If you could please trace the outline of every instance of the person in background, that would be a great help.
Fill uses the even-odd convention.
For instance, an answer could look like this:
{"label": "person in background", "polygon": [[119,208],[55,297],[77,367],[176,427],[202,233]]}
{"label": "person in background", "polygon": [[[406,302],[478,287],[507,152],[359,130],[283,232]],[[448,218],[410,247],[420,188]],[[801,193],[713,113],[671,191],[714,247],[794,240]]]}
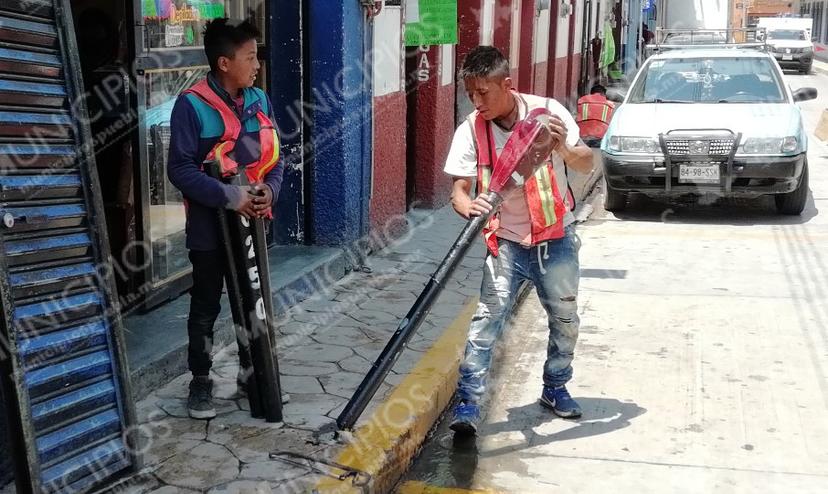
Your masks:
{"label": "person in background", "polygon": [[607,130],[615,108],[613,103],[606,98],[607,92],[605,87],[599,84],[594,84],[590,90],[590,94],[582,96],[577,103],[577,109],[575,117],[576,122],[580,130],[580,135],[583,140],[589,144],[596,141],[600,142]]}

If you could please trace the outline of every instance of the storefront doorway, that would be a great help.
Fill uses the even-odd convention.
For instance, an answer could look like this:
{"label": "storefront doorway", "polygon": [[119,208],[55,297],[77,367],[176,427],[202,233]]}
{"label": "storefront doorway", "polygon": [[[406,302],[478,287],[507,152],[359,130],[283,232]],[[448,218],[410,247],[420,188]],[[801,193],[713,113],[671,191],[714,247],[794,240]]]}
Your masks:
{"label": "storefront doorway", "polygon": [[[178,296],[191,285],[184,233],[186,218],[183,198],[167,179],[167,158],[170,135],[170,116],[177,96],[206,75],[209,69],[203,50],[202,34],[205,24],[211,19],[223,17],[246,18],[253,20],[263,33],[267,33],[266,0],[72,0],[73,10],[93,137],[97,135],[95,149],[119,291],[124,309],[149,308]],[[261,39],[262,74],[266,74],[266,38]]]}

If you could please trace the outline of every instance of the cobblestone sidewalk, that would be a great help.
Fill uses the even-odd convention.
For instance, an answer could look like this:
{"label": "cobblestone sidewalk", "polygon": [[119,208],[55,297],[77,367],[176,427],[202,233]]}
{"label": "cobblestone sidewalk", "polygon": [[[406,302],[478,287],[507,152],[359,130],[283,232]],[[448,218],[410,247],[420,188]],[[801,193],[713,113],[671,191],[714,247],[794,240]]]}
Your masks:
{"label": "cobblestone sidewalk", "polygon": [[[413,225],[406,236],[388,248],[366,258],[365,268],[331,284],[319,279],[307,281],[325,286],[322,292],[298,305],[278,321],[278,346],[282,388],[292,397],[284,409],[284,423],[270,424],[250,417],[247,400],[237,394],[235,379],[238,369],[236,345],[222,349],[216,356],[213,371],[218,417],[208,422],[189,419],[185,410],[189,375],[182,375],[137,404],[145,467],[143,472],[114,489],[121,492],[142,493],[204,492],[213,493],[270,492],[308,492],[323,474],[313,468],[325,466],[284,456],[270,460],[270,452],[285,451],[331,461],[340,445],[333,441],[334,421],[451,245],[464,224],[449,208],[407,216]],[[465,259],[434,308],[378,392],[372,407],[389,394],[457,316],[458,309],[478,294],[483,247],[480,241]],[[170,327],[169,331],[185,331],[185,318],[180,327]],[[369,407],[362,419],[372,413]]]}

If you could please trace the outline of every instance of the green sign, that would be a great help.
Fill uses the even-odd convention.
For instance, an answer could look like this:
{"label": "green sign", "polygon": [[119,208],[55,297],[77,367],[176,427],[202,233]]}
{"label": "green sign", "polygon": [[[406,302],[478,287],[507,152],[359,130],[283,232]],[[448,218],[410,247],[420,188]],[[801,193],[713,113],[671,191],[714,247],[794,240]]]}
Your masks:
{"label": "green sign", "polygon": [[154,0],[143,0],[142,13],[143,17],[155,17],[158,15],[157,12],[156,5]]}
{"label": "green sign", "polygon": [[223,3],[204,3],[198,5],[199,12],[202,19],[212,19],[221,18],[225,17],[225,9]]}
{"label": "green sign", "polygon": [[457,0],[419,0],[419,22],[405,24],[405,46],[439,45],[446,44],[456,44],[458,39],[457,29]]}

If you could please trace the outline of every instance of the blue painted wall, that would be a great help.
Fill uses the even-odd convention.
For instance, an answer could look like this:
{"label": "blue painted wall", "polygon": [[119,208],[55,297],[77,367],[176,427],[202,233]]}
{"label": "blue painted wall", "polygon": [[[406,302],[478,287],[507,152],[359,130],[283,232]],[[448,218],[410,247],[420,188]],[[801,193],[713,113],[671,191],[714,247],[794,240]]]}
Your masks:
{"label": "blue painted wall", "polygon": [[629,22],[624,50],[624,71],[627,76],[633,78],[638,68],[638,39],[641,34],[642,18],[642,11],[640,7],[640,2],[630,2],[627,6],[629,10],[628,15]]}
{"label": "blue painted wall", "polygon": [[362,8],[356,0],[337,1],[311,0],[307,6],[306,41],[308,45],[307,83],[305,99],[311,124],[309,128],[312,150],[306,159],[310,160],[308,194],[310,203],[309,242],[318,245],[338,245],[355,240],[368,233],[369,224],[368,209],[369,203],[371,163],[371,112],[372,96],[370,63],[367,58],[370,51],[370,28]]}
{"label": "blue painted wall", "polygon": [[306,234],[305,167],[303,144],[303,124],[300,111],[303,91],[302,68],[303,61],[302,28],[302,3],[295,0],[271,0],[269,7],[271,12],[268,36],[271,54],[267,66],[269,86],[268,91],[273,104],[277,123],[281,131],[283,141],[282,150],[285,170],[281,192],[274,211],[275,219],[269,241],[281,244],[292,244],[303,243],[307,240]]}

